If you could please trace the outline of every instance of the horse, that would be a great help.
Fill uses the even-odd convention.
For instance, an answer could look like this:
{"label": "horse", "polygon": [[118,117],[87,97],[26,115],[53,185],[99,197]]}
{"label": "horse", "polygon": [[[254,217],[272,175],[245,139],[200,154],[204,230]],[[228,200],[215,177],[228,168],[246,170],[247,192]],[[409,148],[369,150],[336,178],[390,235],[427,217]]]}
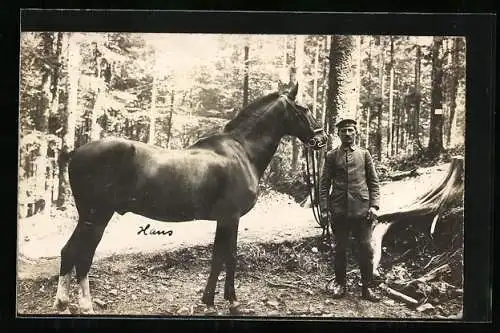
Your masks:
{"label": "horse", "polygon": [[61,312],[68,309],[70,278],[74,267],[79,286],[78,305],[81,314],[94,314],[88,276],[95,252],[109,221],[115,212],[122,215],[128,212],[164,222],[180,222],[198,220],[216,220],[216,229],[210,271],[201,301],[210,309],[214,309],[214,295],[219,274],[225,264],[224,300],[228,301],[231,313],[236,313],[240,304],[236,297],[234,284],[239,220],[253,208],[257,200],[260,180],[276,151],[282,138],[287,135],[298,138],[311,149],[318,150],[326,145],[326,135],[313,117],[309,109],[295,102],[299,83],[295,83],[290,91],[270,93],[245,107],[217,133],[200,139],[185,149],[166,149],[140,142],[114,137],[107,137],[84,144],[71,152],[68,164],[69,182],[78,214],[78,221],[72,234],[61,250],[58,286],[53,307]]}

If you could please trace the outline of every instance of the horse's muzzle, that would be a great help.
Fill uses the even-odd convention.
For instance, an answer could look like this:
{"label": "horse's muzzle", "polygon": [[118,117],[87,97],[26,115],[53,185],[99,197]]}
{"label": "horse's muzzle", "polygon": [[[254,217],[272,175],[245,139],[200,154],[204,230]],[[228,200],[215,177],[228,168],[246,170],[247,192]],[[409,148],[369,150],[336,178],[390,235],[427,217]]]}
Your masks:
{"label": "horse's muzzle", "polygon": [[326,146],[327,141],[327,137],[322,129],[316,129],[318,130],[314,130],[315,134],[312,138],[308,140],[308,146],[316,150],[318,150]]}

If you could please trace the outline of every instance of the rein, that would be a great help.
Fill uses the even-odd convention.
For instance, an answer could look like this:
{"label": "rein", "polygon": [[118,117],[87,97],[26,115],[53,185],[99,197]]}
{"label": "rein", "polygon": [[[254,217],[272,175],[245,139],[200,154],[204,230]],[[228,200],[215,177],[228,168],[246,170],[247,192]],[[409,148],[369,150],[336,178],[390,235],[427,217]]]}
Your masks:
{"label": "rein", "polygon": [[[316,160],[317,158],[317,152],[310,148],[306,146],[306,163],[307,181],[309,189],[309,194],[311,202],[311,206],[315,220],[318,224],[323,230],[322,237],[327,237],[328,240],[330,240],[330,228],[329,221],[323,219],[321,213],[321,209],[319,203],[319,196],[320,172],[319,172]],[[311,177],[312,179],[312,185],[311,182]]]}

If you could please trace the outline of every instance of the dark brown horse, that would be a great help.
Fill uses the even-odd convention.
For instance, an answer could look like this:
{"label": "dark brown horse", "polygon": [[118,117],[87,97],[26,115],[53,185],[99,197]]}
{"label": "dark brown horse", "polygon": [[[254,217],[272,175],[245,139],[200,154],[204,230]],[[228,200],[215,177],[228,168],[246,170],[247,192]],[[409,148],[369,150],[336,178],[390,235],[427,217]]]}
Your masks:
{"label": "dark brown horse", "polygon": [[320,149],[326,142],[326,136],[313,118],[309,110],[295,102],[298,87],[297,83],[289,93],[272,93],[247,106],[217,134],[201,139],[185,150],[166,150],[138,142],[115,138],[107,138],[81,146],[72,153],[68,168],[71,187],[79,217],[75,230],[62,250],[58,289],[54,306],[61,311],[66,310],[69,300],[68,291],[71,271],[75,267],[79,290],[79,305],[81,313],[93,313],[88,276],[96,248],[110,219],[115,212],[122,214],[130,212],[160,221],[176,222],[189,221],[196,219],[217,221],[211,270],[202,299],[207,306],[213,306],[217,279],[224,264],[226,270],[224,298],[230,302],[230,309],[235,310],[237,306],[234,284],[239,219],[254,207],[258,196],[259,181],[276,151],[283,136],[288,135],[296,137],[314,149]]}

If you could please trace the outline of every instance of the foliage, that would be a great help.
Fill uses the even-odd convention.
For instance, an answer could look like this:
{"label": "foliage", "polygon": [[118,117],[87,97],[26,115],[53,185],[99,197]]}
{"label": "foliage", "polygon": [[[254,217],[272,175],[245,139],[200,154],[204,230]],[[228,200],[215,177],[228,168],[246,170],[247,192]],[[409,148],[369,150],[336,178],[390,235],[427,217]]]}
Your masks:
{"label": "foliage", "polygon": [[[375,156],[376,149],[376,133],[383,133],[381,149],[390,162],[378,161],[380,168],[401,169],[417,164],[425,158],[417,149],[405,153],[411,142],[402,140],[395,156],[387,156],[387,126],[389,110],[389,65],[392,54],[395,71],[393,114],[397,125],[404,129],[408,103],[418,94],[421,108],[418,135],[421,145],[425,146],[428,138],[431,86],[431,39],[412,36],[305,36],[302,64],[298,64],[295,51],[296,37],[280,35],[225,35],[141,34],[116,32],[100,33],[63,33],[51,32],[23,33],[20,40],[20,133],[22,137],[35,130],[43,133],[41,141],[48,140],[50,135],[63,139],[69,129],[74,132],[74,143],[68,145],[77,147],[96,137],[116,135],[171,148],[183,148],[220,129],[243,106],[244,48],[249,46],[249,80],[248,95],[250,101],[287,85],[295,68],[302,68],[302,102],[327,123],[333,124],[338,113],[353,107],[359,114],[359,144],[366,145]],[[292,172],[292,140],[285,137],[265,174],[262,187],[280,190],[302,200],[308,195],[302,166]],[[457,72],[456,111],[451,148],[463,143],[465,116],[465,43],[459,43],[458,65],[444,60],[445,103],[450,104],[452,74]],[[28,153],[34,149],[27,145],[21,149],[22,166],[27,165],[38,156],[46,156],[46,152]],[[419,92],[415,87],[416,49],[422,49],[421,74]],[[351,85],[327,90],[332,77]],[[353,78],[358,61],[360,65],[359,87]],[[69,91],[77,90],[76,105],[71,104]],[[376,108],[381,105],[381,129],[377,124]],[[359,97],[356,101],[346,87],[359,90]],[[452,50],[452,38],[445,38],[445,49]],[[70,76],[71,62],[77,67],[76,77]],[[73,42],[79,52],[75,55],[68,52]],[[57,42],[62,35],[62,48],[58,51]],[[335,136],[331,125],[325,129]],[[370,115],[368,130],[366,125],[369,109]],[[299,157],[299,166],[305,158]],[[393,51],[389,46],[392,38]],[[450,53],[442,52],[447,58]]]}

